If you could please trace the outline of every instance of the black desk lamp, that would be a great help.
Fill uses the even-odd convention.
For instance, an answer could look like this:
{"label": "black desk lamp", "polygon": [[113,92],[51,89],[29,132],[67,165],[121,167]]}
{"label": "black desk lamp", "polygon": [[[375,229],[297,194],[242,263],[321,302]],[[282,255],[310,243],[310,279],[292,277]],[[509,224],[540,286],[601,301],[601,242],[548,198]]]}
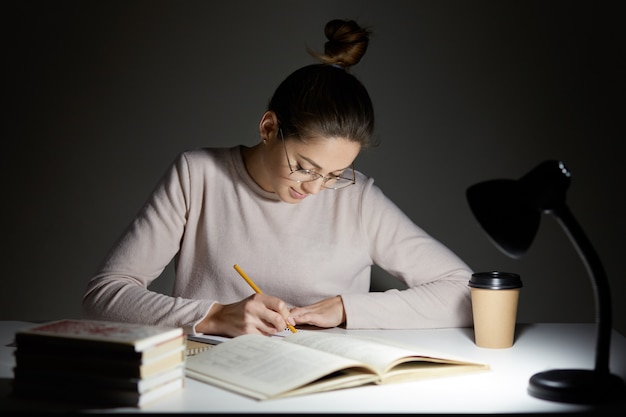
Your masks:
{"label": "black desk lamp", "polygon": [[609,355],[612,326],[610,289],[604,269],[592,245],[566,205],[566,191],[569,186],[571,174],[561,161],[545,161],[518,180],[497,179],[476,184],[467,189],[467,198],[473,214],[496,246],[510,257],[517,258],[523,255],[530,246],[538,230],[541,213],[545,212],[553,215],[561,225],[578,252],[589,273],[595,293],[597,332],[595,370],[569,369],[553,370],[537,373],[530,378],[528,389],[530,395],[547,400],[574,403],[598,403],[612,401],[624,394],[624,383],[620,377],[609,372]]}

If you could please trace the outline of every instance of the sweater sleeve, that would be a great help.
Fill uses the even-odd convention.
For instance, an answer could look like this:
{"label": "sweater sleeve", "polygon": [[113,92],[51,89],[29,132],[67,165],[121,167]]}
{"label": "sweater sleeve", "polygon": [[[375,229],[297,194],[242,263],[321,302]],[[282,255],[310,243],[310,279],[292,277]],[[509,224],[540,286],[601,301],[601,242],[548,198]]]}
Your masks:
{"label": "sweater sleeve", "polygon": [[370,251],[373,262],[394,276],[405,282],[408,288],[404,290],[392,289],[382,292],[372,292],[364,294],[342,294],[347,319],[346,326],[351,329],[384,328],[389,329],[418,328],[466,327],[472,324],[471,304],[468,283],[472,272],[468,266],[449,249],[412,222],[397,206],[386,197],[378,187],[371,184],[364,193],[360,208],[362,225],[370,244]]}
{"label": "sweater sleeve", "polygon": [[189,169],[186,157],[182,153],[166,173],[156,187],[146,203],[126,230],[89,282],[83,300],[83,312],[86,317],[107,320],[133,322],[158,325],[181,327],[188,333],[193,333],[195,324],[205,317],[213,303],[209,300],[195,300],[169,296],[148,290],[149,284],[160,275],[178,252],[187,217],[189,194]]}

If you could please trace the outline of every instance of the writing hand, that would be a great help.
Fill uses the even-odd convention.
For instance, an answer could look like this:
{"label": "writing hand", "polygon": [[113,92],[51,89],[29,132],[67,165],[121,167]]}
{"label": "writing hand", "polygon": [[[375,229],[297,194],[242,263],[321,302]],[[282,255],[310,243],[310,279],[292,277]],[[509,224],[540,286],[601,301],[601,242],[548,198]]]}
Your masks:
{"label": "writing hand", "polygon": [[295,325],[294,320],[290,317],[290,313],[285,303],[281,299],[261,293],[256,293],[238,302],[230,304],[215,304],[204,319],[196,327],[196,331],[203,333],[221,335],[232,337],[244,334],[253,333],[271,335],[285,329],[288,324]]}
{"label": "writing hand", "polygon": [[291,316],[295,320],[296,324],[307,324],[325,328],[335,327],[345,322],[346,318],[343,303],[340,296],[329,298],[308,306],[292,308],[290,312]]}

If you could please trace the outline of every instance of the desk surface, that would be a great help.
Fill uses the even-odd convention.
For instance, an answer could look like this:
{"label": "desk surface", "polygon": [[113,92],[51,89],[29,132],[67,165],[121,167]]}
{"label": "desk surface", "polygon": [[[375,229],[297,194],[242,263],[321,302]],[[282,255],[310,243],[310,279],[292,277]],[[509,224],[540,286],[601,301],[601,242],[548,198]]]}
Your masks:
{"label": "desk surface", "polygon": [[[472,329],[400,330],[350,330],[332,329],[328,331],[389,338],[491,365],[491,371],[388,385],[361,387],[304,396],[260,402],[187,378],[185,389],[154,402],[142,408],[121,408],[102,410],[109,412],[132,412],[167,413],[171,412],[218,413],[454,413],[508,413],[575,412],[591,410],[591,406],[553,402],[534,398],[527,394],[528,379],[535,373],[551,369],[593,369],[595,357],[596,324],[521,324],[517,327],[514,347],[506,349],[488,349],[475,347]],[[15,331],[32,325],[26,322],[0,321],[0,412],[12,410],[23,411],[76,411],[71,408],[17,399],[10,396],[14,362],[12,342]],[[626,381],[626,338],[614,330],[612,337],[610,370]],[[626,397],[622,402],[610,406],[610,410],[626,410]]]}

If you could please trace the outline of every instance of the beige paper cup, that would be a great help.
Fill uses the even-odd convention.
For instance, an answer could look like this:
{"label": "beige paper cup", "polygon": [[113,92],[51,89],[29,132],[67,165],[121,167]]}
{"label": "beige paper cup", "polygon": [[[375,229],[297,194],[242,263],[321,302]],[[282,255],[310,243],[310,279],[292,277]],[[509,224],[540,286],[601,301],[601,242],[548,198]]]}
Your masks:
{"label": "beige paper cup", "polygon": [[522,283],[518,274],[498,272],[476,272],[470,281],[475,341],[477,346],[485,348],[510,348],[513,344],[514,340],[519,294]]}

